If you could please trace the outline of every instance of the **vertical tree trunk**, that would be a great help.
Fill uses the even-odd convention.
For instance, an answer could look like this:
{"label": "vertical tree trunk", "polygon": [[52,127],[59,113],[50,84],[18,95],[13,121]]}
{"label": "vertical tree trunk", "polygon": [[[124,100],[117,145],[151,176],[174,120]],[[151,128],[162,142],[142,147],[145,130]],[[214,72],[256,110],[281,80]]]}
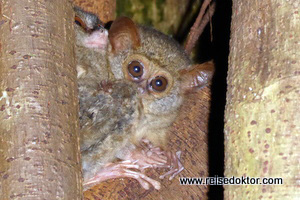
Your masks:
{"label": "vertical tree trunk", "polygon": [[81,199],[81,186],[80,161],[78,133],[78,108],[76,74],[74,54],[73,11],[71,3],[67,0],[44,1],[40,0],[1,0],[0,47],[0,153],[0,199]]}
{"label": "vertical tree trunk", "polygon": [[299,0],[250,1],[234,0],[231,33],[231,47],[228,77],[228,86],[226,112],[225,139],[225,177],[235,176],[239,177],[243,176],[258,177],[283,177],[283,185],[245,185],[225,186],[225,199],[299,199],[300,194],[299,185],[300,157],[300,100],[299,96],[300,74],[300,47],[299,43],[300,33]]}

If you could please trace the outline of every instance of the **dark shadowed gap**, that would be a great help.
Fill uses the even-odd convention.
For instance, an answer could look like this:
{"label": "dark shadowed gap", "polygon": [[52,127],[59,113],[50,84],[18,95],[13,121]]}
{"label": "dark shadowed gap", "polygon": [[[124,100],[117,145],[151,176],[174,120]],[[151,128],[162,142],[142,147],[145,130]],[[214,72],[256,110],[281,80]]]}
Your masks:
{"label": "dark shadowed gap", "polygon": [[[231,0],[217,0],[217,5],[215,14],[213,18],[213,49],[212,49],[214,61],[216,66],[216,70],[212,86],[212,93],[211,112],[209,122],[209,136],[208,140],[209,154],[209,176],[212,177],[216,176],[223,177],[224,175],[224,132],[223,134],[224,126],[224,113],[226,101],[226,88],[227,86],[226,81],[228,66],[229,44],[230,33],[231,13],[232,4]],[[219,200],[224,198],[223,190],[223,186],[211,186],[208,195],[210,200]]]}

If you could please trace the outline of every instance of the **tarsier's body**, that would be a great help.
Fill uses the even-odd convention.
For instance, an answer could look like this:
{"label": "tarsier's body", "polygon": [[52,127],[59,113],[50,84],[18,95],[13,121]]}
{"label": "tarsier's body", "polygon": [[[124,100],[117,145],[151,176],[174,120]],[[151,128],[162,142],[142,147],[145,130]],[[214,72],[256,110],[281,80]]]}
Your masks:
{"label": "tarsier's body", "polygon": [[[136,25],[128,18],[119,18],[112,25],[109,31],[108,40],[104,41],[107,36],[106,32],[102,30],[87,31],[97,25],[96,21],[90,24],[86,17],[91,15],[75,9],[77,15],[84,22],[84,26],[76,26],[77,44],[77,63],[80,105],[81,143],[81,147],[83,164],[84,180],[86,187],[110,178],[123,177],[129,177],[137,179],[145,189],[149,188],[149,182],[158,190],[160,186],[158,182],[147,177],[140,171],[149,167],[161,167],[170,168],[169,174],[173,177],[183,169],[179,161],[179,156],[164,150],[167,139],[166,135],[168,128],[173,122],[178,114],[178,110],[182,104],[185,92],[197,87],[205,85],[212,75],[212,64],[192,66],[189,58],[178,44],[171,38],[151,28]],[[116,162],[116,158],[123,161]]]}

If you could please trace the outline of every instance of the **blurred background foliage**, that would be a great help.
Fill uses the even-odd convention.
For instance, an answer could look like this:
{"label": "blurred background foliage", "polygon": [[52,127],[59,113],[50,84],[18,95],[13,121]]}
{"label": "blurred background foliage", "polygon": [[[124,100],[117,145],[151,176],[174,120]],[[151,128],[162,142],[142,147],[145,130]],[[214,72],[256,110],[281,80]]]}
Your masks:
{"label": "blurred background foliage", "polygon": [[[136,23],[150,26],[154,27],[159,30],[168,35],[170,35],[183,45],[185,40],[186,39],[190,29],[194,22],[199,12],[202,0],[116,0],[116,6],[117,16],[126,16],[132,18]],[[211,40],[210,29],[208,25],[205,30],[198,42],[196,47],[191,56],[195,62],[203,62],[211,59]]]}
{"label": "blurred background foliage", "polygon": [[179,32],[179,28],[183,28],[183,25],[187,26],[187,22],[192,20],[192,19],[197,13],[201,4],[201,0],[165,0],[117,0],[117,16],[127,16],[132,18],[135,22],[152,26],[165,33],[171,35],[177,34]]}

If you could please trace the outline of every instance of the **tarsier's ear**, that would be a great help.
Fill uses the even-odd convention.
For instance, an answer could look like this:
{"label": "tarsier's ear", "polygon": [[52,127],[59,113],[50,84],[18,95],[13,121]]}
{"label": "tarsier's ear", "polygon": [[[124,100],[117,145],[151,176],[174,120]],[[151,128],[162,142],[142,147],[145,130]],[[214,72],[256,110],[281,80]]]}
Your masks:
{"label": "tarsier's ear", "polygon": [[180,77],[182,81],[182,85],[181,85],[183,93],[184,92],[188,92],[198,89],[196,88],[200,88],[208,84],[211,80],[213,76],[214,70],[214,65],[212,61],[209,61],[201,64],[197,64],[193,65],[190,69],[181,70],[180,73]]}
{"label": "tarsier's ear", "polygon": [[136,48],[140,46],[140,39],[137,26],[135,24],[130,18],[124,17],[118,17],[112,24],[109,31],[109,40],[112,47],[113,54],[114,53],[119,53],[126,50],[133,48]]}

